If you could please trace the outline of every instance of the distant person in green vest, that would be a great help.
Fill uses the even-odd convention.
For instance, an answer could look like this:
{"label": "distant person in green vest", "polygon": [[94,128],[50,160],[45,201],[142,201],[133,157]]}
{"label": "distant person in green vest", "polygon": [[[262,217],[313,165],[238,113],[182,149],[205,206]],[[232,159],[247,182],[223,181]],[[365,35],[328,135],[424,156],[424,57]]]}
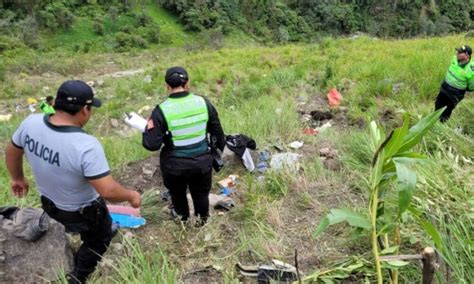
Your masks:
{"label": "distant person in green vest", "polygon": [[50,114],[54,114],[55,112],[55,110],[53,106],[54,99],[53,96],[47,96],[45,100],[40,104],[40,108],[43,113]]}
{"label": "distant person in green vest", "polygon": [[445,76],[435,103],[435,109],[437,110],[446,106],[446,108],[440,117],[440,121],[444,122],[448,120],[453,110],[459,102],[463,99],[466,92],[470,91],[474,91],[474,64],[471,59],[472,53],[472,49],[469,45],[464,45],[456,49],[457,53],[453,58]]}
{"label": "distant person in green vest", "polygon": [[169,96],[165,101],[155,107],[148,121],[143,137],[142,143],[145,148],[151,151],[158,151],[164,143],[160,156],[160,164],[164,185],[169,191],[174,210],[183,222],[191,216],[186,195],[188,188],[193,200],[195,214],[199,219],[199,225],[205,224],[209,216],[209,197],[212,181],[212,169],[213,159],[210,152],[209,133],[212,141],[216,141],[216,147],[223,151],[225,144],[225,137],[215,108],[207,99],[189,92],[189,79],[187,71],[181,67],[173,67],[167,70],[165,77],[166,86]]}

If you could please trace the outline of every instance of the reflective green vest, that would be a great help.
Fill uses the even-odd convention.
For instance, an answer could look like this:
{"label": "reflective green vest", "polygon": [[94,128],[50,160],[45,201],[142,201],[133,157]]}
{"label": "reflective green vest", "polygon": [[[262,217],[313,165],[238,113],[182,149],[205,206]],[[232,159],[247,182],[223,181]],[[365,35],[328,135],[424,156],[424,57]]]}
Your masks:
{"label": "reflective green vest", "polygon": [[55,109],[50,105],[45,102],[43,102],[40,104],[40,108],[43,113],[48,114],[53,114],[55,113]]}
{"label": "reflective green vest", "polygon": [[189,95],[179,98],[169,98],[164,102],[159,105],[166,121],[173,144],[174,156],[181,157],[189,157],[194,156],[208,152],[207,129],[207,123],[209,118],[207,106],[204,98],[190,93]]}
{"label": "reflective green vest", "polygon": [[472,61],[468,62],[464,67],[461,67],[458,62],[456,56],[454,56],[449,67],[447,72],[445,78],[446,83],[455,88],[461,90],[466,90],[470,91],[474,90],[474,66]]}

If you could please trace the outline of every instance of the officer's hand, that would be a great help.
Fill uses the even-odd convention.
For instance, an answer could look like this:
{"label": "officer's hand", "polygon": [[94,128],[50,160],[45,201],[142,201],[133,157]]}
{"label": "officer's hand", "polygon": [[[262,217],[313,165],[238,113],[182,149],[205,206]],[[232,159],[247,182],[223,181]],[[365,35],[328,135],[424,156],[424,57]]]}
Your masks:
{"label": "officer's hand", "polygon": [[26,196],[28,192],[29,186],[28,182],[26,178],[21,178],[23,179],[16,180],[12,180],[11,183],[11,187],[13,195],[18,198],[21,198]]}
{"label": "officer's hand", "polygon": [[139,208],[141,204],[141,194],[136,191],[132,191],[131,193],[131,197],[129,201],[129,202],[133,208]]}

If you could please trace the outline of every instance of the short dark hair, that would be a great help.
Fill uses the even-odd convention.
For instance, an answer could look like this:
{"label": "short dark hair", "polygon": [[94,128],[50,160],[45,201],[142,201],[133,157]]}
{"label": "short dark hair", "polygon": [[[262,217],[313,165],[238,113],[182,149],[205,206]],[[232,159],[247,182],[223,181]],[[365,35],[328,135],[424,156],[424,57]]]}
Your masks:
{"label": "short dark hair", "polygon": [[[54,107],[55,110],[59,111],[63,111],[71,115],[75,115],[85,106],[83,105],[68,104],[61,101],[56,101]],[[90,105],[89,105],[86,106],[90,111],[91,107]]]}
{"label": "short dark hair", "polygon": [[47,96],[45,100],[48,102],[52,102],[54,98],[53,96]]}
{"label": "short dark hair", "polygon": [[187,71],[182,67],[176,66],[168,69],[165,75],[165,80],[168,85],[173,88],[175,88],[185,86],[189,79],[189,77]]}

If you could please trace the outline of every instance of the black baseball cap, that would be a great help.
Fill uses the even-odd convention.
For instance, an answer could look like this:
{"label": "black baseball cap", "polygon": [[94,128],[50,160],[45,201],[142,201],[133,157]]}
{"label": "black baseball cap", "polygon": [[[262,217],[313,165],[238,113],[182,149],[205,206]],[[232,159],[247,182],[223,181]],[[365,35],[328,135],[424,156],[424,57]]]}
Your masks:
{"label": "black baseball cap", "polygon": [[471,56],[472,54],[472,49],[471,47],[467,45],[464,45],[458,48],[456,48],[456,51],[460,53],[466,53]]}
{"label": "black baseball cap", "polygon": [[189,79],[187,71],[182,67],[176,66],[177,67],[172,67],[167,70],[166,72],[165,79],[166,83],[172,87],[178,87],[184,85]]}
{"label": "black baseball cap", "polygon": [[87,105],[96,107],[100,107],[102,103],[98,98],[94,98],[94,94],[92,89],[89,85],[82,81],[78,80],[70,80],[63,83],[59,88],[57,92],[55,104],[60,103],[76,105]]}

